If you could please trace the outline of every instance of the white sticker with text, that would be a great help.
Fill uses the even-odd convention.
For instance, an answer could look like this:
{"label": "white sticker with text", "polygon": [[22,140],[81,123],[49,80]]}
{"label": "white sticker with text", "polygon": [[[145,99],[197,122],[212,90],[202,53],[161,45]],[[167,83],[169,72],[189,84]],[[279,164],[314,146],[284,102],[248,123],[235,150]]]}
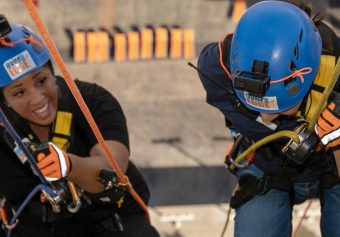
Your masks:
{"label": "white sticker with text", "polygon": [[269,110],[278,110],[278,108],[277,97],[273,96],[269,97],[268,96],[264,97],[258,97],[249,95],[249,93],[245,91],[244,94],[245,99],[246,103],[252,106],[260,109]]}
{"label": "white sticker with text", "polygon": [[9,76],[12,80],[14,80],[18,78],[24,74],[32,69],[34,69],[36,66],[32,58],[27,50],[26,50],[13,57],[6,61],[5,61],[3,65]]}

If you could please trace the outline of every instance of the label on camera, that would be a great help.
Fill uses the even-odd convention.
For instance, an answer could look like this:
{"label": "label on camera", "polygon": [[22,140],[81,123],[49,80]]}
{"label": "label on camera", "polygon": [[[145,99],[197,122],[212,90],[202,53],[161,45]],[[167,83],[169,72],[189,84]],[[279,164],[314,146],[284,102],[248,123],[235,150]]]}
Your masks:
{"label": "label on camera", "polygon": [[258,97],[249,95],[249,93],[245,91],[244,94],[245,99],[246,103],[256,108],[268,110],[278,110],[278,106],[277,99],[275,96],[268,97],[270,96],[261,97]]}
{"label": "label on camera", "polygon": [[13,57],[6,61],[5,61],[3,65],[11,79],[14,80],[18,78],[27,72],[35,68],[36,66],[31,56],[27,50],[26,50]]}

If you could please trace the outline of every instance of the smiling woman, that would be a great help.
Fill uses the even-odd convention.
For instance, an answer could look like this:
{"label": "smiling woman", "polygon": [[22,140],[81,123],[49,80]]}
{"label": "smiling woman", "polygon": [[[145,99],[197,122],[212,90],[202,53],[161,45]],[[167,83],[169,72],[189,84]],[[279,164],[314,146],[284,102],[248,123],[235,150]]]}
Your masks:
{"label": "smiling woman", "polygon": [[42,131],[43,135],[44,135],[41,140],[46,141],[48,140],[48,126],[55,120],[58,101],[58,91],[55,78],[48,66],[44,66],[29,74],[24,76],[3,88],[4,102],[15,111],[23,118],[27,120],[35,133],[40,135]]}
{"label": "smiling woman", "polygon": [[[85,237],[128,236],[155,237],[160,236],[150,223],[146,214],[123,185],[120,184],[111,166],[65,82],[61,77],[55,75],[48,51],[40,39],[29,29],[21,25],[10,25],[10,32],[0,38],[0,75],[0,107],[13,126],[20,137],[27,144],[35,159],[37,168],[49,186],[56,193],[58,202],[52,206],[38,194],[33,197],[19,217],[20,221],[12,232],[12,236],[81,236]],[[75,80],[75,83],[80,91],[121,171],[128,177],[130,182],[145,203],[149,201],[149,191],[144,179],[129,158],[129,142],[126,121],[122,108],[114,96],[98,85]],[[31,191],[41,182],[28,165],[23,165],[25,159],[19,160],[15,152],[17,144],[12,140],[5,128],[0,127],[0,200],[7,200],[7,206],[0,206],[1,210],[18,208]],[[8,223],[2,220],[5,227],[9,227]],[[75,202],[79,208],[74,208]]]}

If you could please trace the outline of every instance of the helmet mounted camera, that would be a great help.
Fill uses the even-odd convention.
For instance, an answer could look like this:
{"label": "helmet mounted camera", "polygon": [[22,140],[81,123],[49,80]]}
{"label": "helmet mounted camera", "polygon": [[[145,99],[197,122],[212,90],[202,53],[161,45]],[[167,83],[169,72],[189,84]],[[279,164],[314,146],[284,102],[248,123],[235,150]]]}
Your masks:
{"label": "helmet mounted camera", "polygon": [[237,72],[235,77],[234,84],[234,88],[240,90],[249,92],[249,95],[260,97],[263,97],[266,91],[270,84],[270,76],[268,75],[268,71],[269,63],[264,61],[254,60],[253,63],[252,70],[251,72],[247,71],[241,71]]}

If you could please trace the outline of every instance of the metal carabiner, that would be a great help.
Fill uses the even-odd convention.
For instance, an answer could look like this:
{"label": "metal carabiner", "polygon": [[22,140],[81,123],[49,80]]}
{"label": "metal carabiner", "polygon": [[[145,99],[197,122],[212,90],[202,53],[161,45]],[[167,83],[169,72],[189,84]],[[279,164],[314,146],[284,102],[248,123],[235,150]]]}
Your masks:
{"label": "metal carabiner", "polygon": [[235,140],[229,152],[227,152],[225,159],[225,165],[230,171],[229,167],[234,166],[240,169],[243,169],[248,167],[250,163],[248,161],[242,164],[235,162],[235,156],[237,156],[241,142],[244,138],[244,136],[238,133],[234,136],[235,138]]}
{"label": "metal carabiner", "polygon": [[[7,230],[11,230],[15,228],[19,221],[17,218],[13,224],[11,224],[8,222],[8,218],[7,213],[5,208],[6,200],[5,198],[0,198],[0,214],[1,212],[0,220],[2,220],[4,226]],[[12,213],[13,217],[16,213],[14,209],[15,208],[11,208]]]}

